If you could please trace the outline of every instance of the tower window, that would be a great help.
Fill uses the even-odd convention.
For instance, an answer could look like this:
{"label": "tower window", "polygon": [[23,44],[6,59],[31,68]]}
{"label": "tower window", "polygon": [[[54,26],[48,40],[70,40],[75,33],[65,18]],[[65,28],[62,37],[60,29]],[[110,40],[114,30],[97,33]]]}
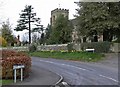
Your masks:
{"label": "tower window", "polygon": [[53,21],[55,21],[55,16],[53,16]]}

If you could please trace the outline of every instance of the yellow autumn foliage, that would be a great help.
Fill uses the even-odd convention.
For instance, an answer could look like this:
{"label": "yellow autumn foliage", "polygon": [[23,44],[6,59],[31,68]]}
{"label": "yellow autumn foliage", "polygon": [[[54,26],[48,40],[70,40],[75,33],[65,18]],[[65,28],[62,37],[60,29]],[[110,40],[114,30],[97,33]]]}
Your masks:
{"label": "yellow autumn foliage", "polygon": [[7,42],[4,38],[0,36],[0,47],[3,46],[1,47],[6,47],[7,46]]}

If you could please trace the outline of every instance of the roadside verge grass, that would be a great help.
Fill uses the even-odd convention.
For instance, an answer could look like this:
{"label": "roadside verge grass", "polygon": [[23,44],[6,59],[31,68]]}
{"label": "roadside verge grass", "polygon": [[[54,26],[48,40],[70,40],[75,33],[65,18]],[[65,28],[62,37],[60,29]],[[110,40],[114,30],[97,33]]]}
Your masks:
{"label": "roadside verge grass", "polygon": [[0,84],[3,85],[8,85],[14,82],[12,81],[14,80],[0,80]]}
{"label": "roadside verge grass", "polygon": [[81,61],[85,61],[90,62],[88,61],[95,62],[102,59],[104,56],[103,54],[98,53],[84,52],[67,52],[53,51],[37,51],[35,52],[29,52],[27,53],[31,56],[45,58],[50,58],[61,59],[70,60]]}

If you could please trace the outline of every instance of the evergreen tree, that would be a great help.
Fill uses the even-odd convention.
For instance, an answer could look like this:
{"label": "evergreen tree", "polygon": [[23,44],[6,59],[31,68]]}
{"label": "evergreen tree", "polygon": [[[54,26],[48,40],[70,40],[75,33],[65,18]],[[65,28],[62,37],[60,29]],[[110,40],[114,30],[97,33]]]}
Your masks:
{"label": "evergreen tree", "polygon": [[51,44],[64,44],[70,42],[71,42],[72,26],[73,25],[71,25],[69,20],[67,19],[68,18],[63,16],[65,15],[59,15],[59,18],[58,16],[53,27],[52,28],[52,32],[50,38]]}
{"label": "evergreen tree", "polygon": [[52,31],[51,27],[52,26],[48,24],[47,28],[45,30],[45,42],[46,44],[50,44],[50,35]]}
{"label": "evergreen tree", "polygon": [[10,44],[14,43],[14,37],[12,33],[11,27],[8,19],[7,22],[3,22],[2,25],[1,29],[2,37],[7,41],[8,45],[12,45]]}
{"label": "evergreen tree", "polygon": [[37,22],[39,25],[40,23],[39,24],[40,18],[35,18],[36,14],[37,13],[33,13],[33,7],[30,5],[27,6],[26,4],[24,11],[23,9],[21,15],[20,13],[20,18],[18,22],[18,24],[15,30],[18,31],[22,31],[26,29],[27,30],[29,30],[29,45],[31,42],[31,23],[33,22]]}

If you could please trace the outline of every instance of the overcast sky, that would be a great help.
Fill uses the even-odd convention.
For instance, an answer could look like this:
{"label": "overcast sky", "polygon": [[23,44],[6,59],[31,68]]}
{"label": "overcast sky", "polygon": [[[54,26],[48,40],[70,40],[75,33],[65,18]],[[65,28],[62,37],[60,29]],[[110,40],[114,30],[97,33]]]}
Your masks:
{"label": "overcast sky", "polygon": [[[50,23],[51,10],[53,10],[60,7],[60,8],[69,9],[69,18],[72,19],[75,17],[73,16],[75,13],[76,12],[75,9],[79,7],[73,2],[78,1],[80,0],[0,0],[0,22],[3,21],[4,21],[9,18],[11,25],[12,23],[12,28],[13,28],[17,25],[17,21],[19,18],[19,13],[21,13],[21,9],[22,11],[25,7],[25,5],[32,5],[34,9],[33,10],[35,13],[36,11],[37,17],[40,17],[41,19],[41,24],[45,25],[43,26],[46,27],[48,23]],[[21,34],[21,32],[14,32],[15,35]]]}

